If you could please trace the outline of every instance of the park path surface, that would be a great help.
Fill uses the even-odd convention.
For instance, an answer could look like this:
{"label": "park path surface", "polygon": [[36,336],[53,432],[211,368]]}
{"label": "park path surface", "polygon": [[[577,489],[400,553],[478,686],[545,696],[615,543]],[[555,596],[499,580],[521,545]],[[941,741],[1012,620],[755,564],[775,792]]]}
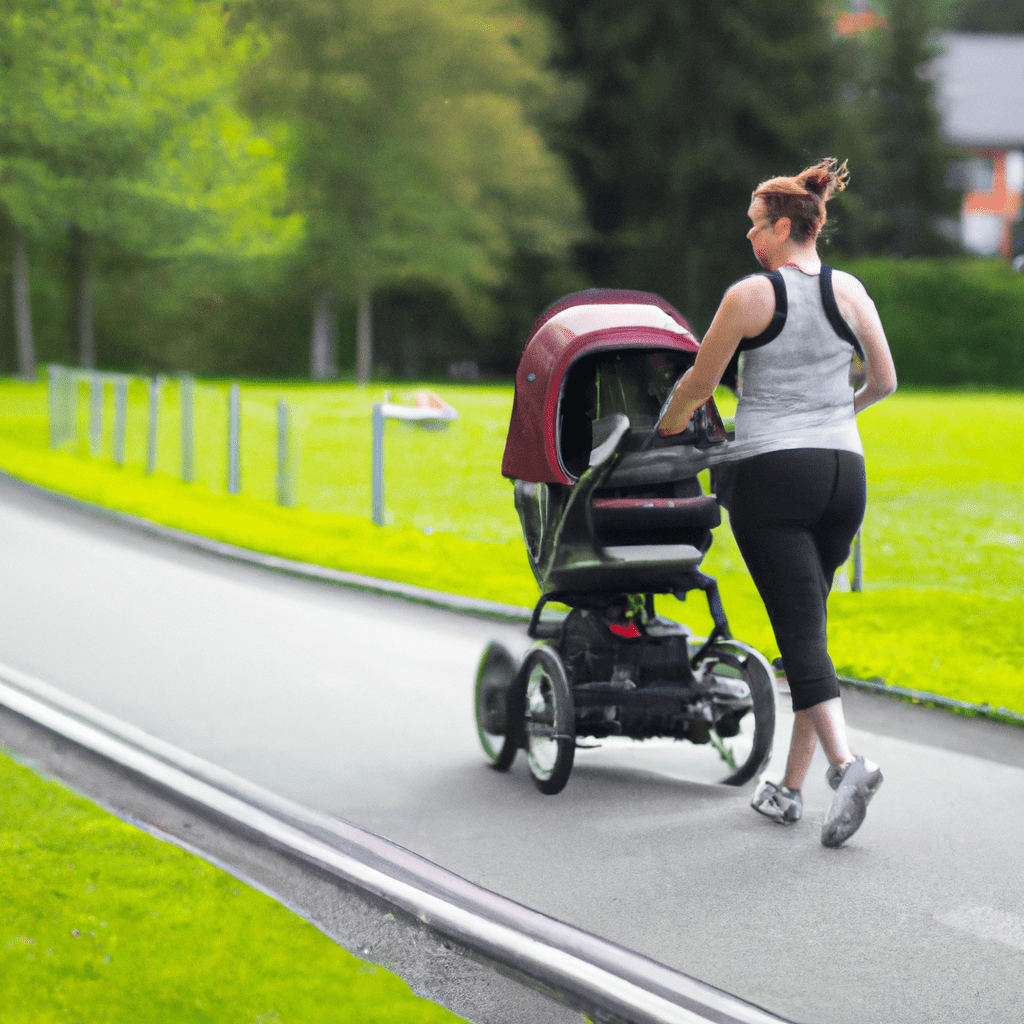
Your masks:
{"label": "park path surface", "polygon": [[[268,573],[202,555],[60,506],[6,481],[0,481],[0,660],[159,737],[285,796],[359,824],[509,898],[617,942],[795,1021],[811,1024],[1007,1024],[1024,1016],[1024,730],[850,693],[845,701],[855,746],[882,764],[887,779],[861,831],[839,852],[820,847],[818,830],[830,795],[819,760],[805,791],[805,820],[792,828],[779,827],[748,809],[752,784],[739,790],[717,784],[724,768],[712,748],[652,741],[580,751],[569,786],[555,798],[537,793],[520,759],[507,776],[488,770],[477,745],[471,707],[472,678],[485,642],[499,638],[520,654],[529,645],[523,629]],[[777,778],[792,718],[783,695],[772,773]]]}

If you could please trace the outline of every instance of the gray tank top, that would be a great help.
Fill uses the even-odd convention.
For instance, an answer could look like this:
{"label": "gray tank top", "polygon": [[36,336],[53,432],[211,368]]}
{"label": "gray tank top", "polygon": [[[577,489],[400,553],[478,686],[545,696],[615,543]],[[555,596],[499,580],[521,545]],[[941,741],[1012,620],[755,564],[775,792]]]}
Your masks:
{"label": "gray tank top", "polygon": [[859,343],[839,312],[832,288],[831,267],[824,266],[820,275],[810,275],[790,266],[768,275],[776,291],[776,312],[771,326],[759,336],[741,341],[739,395],[731,457],[743,458],[772,451],[801,448],[832,449],[863,453],[854,411],[854,390],[849,379],[854,352],[860,353]]}

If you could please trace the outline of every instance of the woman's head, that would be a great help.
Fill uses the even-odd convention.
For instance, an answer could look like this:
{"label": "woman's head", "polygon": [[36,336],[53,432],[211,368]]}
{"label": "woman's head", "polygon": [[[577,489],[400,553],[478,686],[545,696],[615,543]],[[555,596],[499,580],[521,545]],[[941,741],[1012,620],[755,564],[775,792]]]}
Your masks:
{"label": "woman's head", "polygon": [[769,223],[774,224],[784,217],[790,220],[790,238],[797,244],[815,240],[827,219],[825,205],[832,196],[845,188],[849,177],[846,161],[840,166],[835,158],[827,158],[791,177],[776,177],[763,182],[753,191],[752,200],[761,200]]}

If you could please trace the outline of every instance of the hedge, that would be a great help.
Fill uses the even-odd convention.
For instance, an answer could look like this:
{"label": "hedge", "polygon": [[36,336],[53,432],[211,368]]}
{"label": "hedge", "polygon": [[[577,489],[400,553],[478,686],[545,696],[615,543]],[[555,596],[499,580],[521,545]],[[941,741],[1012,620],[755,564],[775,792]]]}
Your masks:
{"label": "hedge", "polygon": [[1024,389],[1024,273],[1015,272],[1006,261],[978,259],[927,260],[923,259],[836,259],[836,265],[860,277],[876,302],[895,360],[900,384],[922,386],[985,386],[1008,389]]}

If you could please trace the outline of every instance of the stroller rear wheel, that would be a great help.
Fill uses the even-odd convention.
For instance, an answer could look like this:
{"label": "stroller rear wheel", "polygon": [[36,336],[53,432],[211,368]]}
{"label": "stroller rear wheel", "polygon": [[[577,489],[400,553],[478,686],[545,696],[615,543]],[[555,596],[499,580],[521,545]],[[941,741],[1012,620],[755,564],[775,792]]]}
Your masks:
{"label": "stroller rear wheel", "polygon": [[[729,785],[741,786],[757,775],[768,761],[772,751],[775,728],[775,697],[772,671],[764,657],[753,647],[736,640],[720,640],[711,647],[701,662],[705,674],[720,678],[724,681],[745,683],[749,689],[753,707],[754,734],[749,754],[722,782]],[[727,727],[718,734],[724,736],[734,735],[735,723],[726,718],[722,723]]]}
{"label": "stroller rear wheel", "polygon": [[575,749],[575,715],[572,694],[561,658],[553,646],[543,643],[533,648],[526,657],[519,678],[519,690],[523,720],[523,738],[529,769],[538,788],[543,794],[558,794],[566,784],[572,769]]}
{"label": "stroller rear wheel", "polygon": [[475,714],[478,734],[482,748],[494,768],[500,771],[507,771],[514,761],[519,745],[519,724],[521,715],[511,713],[510,700],[519,668],[518,662],[501,643],[490,642],[485,650],[478,669],[475,690]]}

